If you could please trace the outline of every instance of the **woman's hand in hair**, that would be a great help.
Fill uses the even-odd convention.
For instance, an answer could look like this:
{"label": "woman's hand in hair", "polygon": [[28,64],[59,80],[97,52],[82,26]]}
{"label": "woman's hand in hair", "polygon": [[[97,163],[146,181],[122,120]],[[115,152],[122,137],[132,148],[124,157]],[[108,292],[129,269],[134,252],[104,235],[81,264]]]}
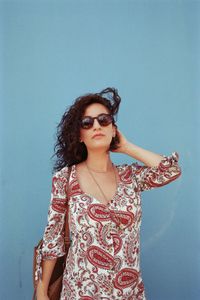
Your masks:
{"label": "woman's hand in hair", "polygon": [[116,134],[119,140],[118,148],[114,150],[111,151],[114,152],[123,153],[125,154],[127,153],[127,149],[128,149],[130,143],[129,142],[119,129],[117,127],[116,132]]}

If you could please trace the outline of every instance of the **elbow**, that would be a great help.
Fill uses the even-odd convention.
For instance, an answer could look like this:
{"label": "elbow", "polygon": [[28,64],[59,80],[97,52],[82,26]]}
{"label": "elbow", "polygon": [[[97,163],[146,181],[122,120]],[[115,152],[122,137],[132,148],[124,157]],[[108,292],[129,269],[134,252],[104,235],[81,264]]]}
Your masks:
{"label": "elbow", "polygon": [[182,172],[181,168],[179,168],[181,167],[177,165],[176,167],[173,167],[173,171],[170,172],[171,175],[170,178],[169,182],[173,181],[177,179],[181,176]]}

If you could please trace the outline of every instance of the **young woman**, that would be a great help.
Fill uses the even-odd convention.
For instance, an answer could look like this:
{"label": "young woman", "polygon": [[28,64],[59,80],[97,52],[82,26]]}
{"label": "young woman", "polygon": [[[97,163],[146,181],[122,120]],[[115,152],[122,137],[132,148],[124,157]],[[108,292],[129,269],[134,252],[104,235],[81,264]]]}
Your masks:
{"label": "young woman", "polygon": [[[179,177],[181,172],[178,162],[178,152],[173,152],[170,156],[160,155],[144,149],[128,141],[116,126],[115,119],[121,99],[116,89],[108,88],[98,93],[85,95],[76,99],[74,103],[64,114],[58,128],[55,152],[57,156],[52,183],[52,188],[48,219],[43,238],[43,244],[40,255],[41,263],[38,267],[35,278],[39,280],[37,291],[37,300],[48,300],[48,291],[49,280],[57,258],[65,254],[64,245],[64,234],[63,229],[64,225],[66,202],[69,208],[68,216],[71,242],[66,262],[60,300],[67,300],[141,300],[146,300],[140,267],[140,237],[141,213],[141,192],[166,185]],[[114,165],[110,157],[110,151],[124,153],[143,163],[144,165],[134,162],[130,164]],[[71,170],[69,175],[69,165]]]}

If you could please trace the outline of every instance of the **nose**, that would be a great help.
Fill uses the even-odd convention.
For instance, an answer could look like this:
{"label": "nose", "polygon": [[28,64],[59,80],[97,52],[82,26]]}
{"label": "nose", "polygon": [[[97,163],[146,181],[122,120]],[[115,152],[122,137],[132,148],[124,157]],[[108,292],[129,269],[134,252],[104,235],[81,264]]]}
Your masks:
{"label": "nose", "polygon": [[101,126],[96,118],[95,120],[94,118],[94,122],[93,127],[94,129],[98,129],[102,127]]}

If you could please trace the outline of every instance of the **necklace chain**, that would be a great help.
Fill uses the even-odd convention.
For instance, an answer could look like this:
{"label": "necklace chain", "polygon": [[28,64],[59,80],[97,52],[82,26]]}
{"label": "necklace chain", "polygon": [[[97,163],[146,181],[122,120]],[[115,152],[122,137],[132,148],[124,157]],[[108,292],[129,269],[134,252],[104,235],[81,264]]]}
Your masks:
{"label": "necklace chain", "polygon": [[[86,162],[85,162],[87,169],[89,173],[98,187],[105,200],[108,205],[109,201],[102,189],[97,181],[91,171],[93,170],[89,168]],[[115,177],[115,183],[117,186],[117,182],[116,173],[113,165],[112,163],[113,170]],[[99,173],[105,173],[107,172],[103,172],[99,171],[101,172],[96,172]]]}
{"label": "necklace chain", "polygon": [[[98,187],[103,196],[106,201],[106,205],[107,203],[108,205],[109,201],[102,189],[92,173],[90,168],[88,166],[86,162],[85,161],[86,167],[89,173]],[[120,230],[124,227],[121,224],[119,217],[115,214],[114,213],[116,220],[117,218],[118,225],[117,225],[120,229]],[[116,172],[114,168],[114,166],[112,163],[113,170],[115,177],[115,183],[117,186],[117,181]],[[105,171],[104,173],[106,173]]]}

